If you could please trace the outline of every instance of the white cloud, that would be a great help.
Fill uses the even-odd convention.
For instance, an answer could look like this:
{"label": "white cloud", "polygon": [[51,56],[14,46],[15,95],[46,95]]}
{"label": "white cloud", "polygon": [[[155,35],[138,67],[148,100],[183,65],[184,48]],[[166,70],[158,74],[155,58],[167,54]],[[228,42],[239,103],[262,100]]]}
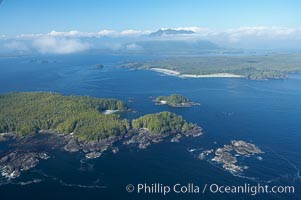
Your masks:
{"label": "white cloud", "polygon": [[59,32],[54,30],[47,34],[47,35],[51,36],[60,37],[97,37],[98,35],[98,33],[90,32],[82,32],[75,30],[73,30],[65,32]]}
{"label": "white cloud", "polygon": [[142,35],[151,33],[153,31],[145,30],[139,30],[130,29],[122,31],[118,34],[121,36],[140,36]]}
{"label": "white cloud", "polygon": [[209,31],[209,28],[201,27],[191,26],[189,27],[178,27],[174,29],[177,30],[181,30],[192,31],[196,33],[207,32]]}
{"label": "white cloud", "polygon": [[287,36],[294,35],[298,34],[301,35],[301,30],[291,28],[279,27],[272,27],[272,29],[274,32],[276,36]]}
{"label": "white cloud", "polygon": [[132,36],[135,35],[133,36],[141,35],[142,31],[138,30],[128,29],[130,30],[125,30],[120,32],[120,35],[127,36]]}
{"label": "white cloud", "polygon": [[[144,40],[151,40],[147,37],[139,37],[156,31],[127,29],[122,31],[108,30],[101,30],[97,32],[83,32],[75,30],[62,32],[54,30],[48,33],[26,34],[22,34],[14,37],[10,36],[0,35],[0,39],[3,40],[4,48],[11,50],[15,49],[20,51],[35,50],[42,53],[54,53],[63,54],[84,51],[90,48],[92,44],[96,48],[102,48],[116,50],[122,48],[124,43],[131,43],[125,46],[125,50],[141,50],[141,47],[134,43],[137,41]],[[204,27],[189,26],[191,27],[184,27],[170,28],[177,30],[190,30],[195,32],[195,34],[171,35],[167,35],[163,37],[153,38],[150,39],[163,40],[184,40],[188,41],[203,40],[208,40],[216,43],[222,46],[243,47],[254,46],[252,47],[263,46],[266,44],[275,44],[279,43],[296,46],[301,43],[301,27],[291,28],[286,27],[252,26],[245,26],[223,30],[215,30]],[[110,38],[102,38],[104,36],[109,36]],[[91,40],[95,38],[100,38],[99,40]]]}
{"label": "white cloud", "polygon": [[140,46],[134,43],[126,45],[125,49],[126,47],[126,50],[133,51],[140,51],[144,49]]}
{"label": "white cloud", "polygon": [[20,51],[26,51],[26,52],[30,51],[30,50],[26,44],[20,41],[10,41],[12,42],[8,42],[4,44],[4,48],[9,49],[7,50]]}
{"label": "white cloud", "polygon": [[[195,34],[192,34],[191,37],[202,37],[205,39],[209,39],[213,37],[221,37],[226,40],[233,41],[238,41],[247,37],[252,37],[256,38],[261,37],[271,38],[279,37],[284,38],[293,36],[294,38],[298,37],[301,38],[301,27],[294,28],[280,27],[256,26],[244,26],[236,28],[229,29],[223,30],[214,30],[204,27],[191,26],[189,27],[184,27],[170,28],[177,30],[190,30],[195,32]],[[151,30],[142,30],[128,29],[123,31],[107,30],[101,30],[97,32],[83,32],[74,30],[63,32],[56,31],[54,30],[48,33],[44,34],[23,34],[16,36],[16,38],[27,39],[31,39],[38,38],[44,36],[62,37],[77,38],[94,37],[96,38],[104,36],[119,37],[136,37],[151,33],[157,30],[149,31]],[[0,39],[5,37],[0,35]],[[187,38],[187,36],[183,35],[183,38]],[[181,35],[176,36],[181,38]],[[163,30],[169,28],[162,28]]]}
{"label": "white cloud", "polygon": [[151,33],[153,31],[145,30],[141,30],[127,29],[129,30],[124,30],[119,32],[114,30],[101,30],[97,32],[83,32],[75,30],[67,31],[58,31],[52,30],[51,32],[44,34],[39,34],[41,33],[35,34],[21,34],[15,37],[18,38],[27,39],[31,39],[43,36],[62,37],[68,37],[72,38],[73,37],[75,38],[94,37],[96,38],[104,36],[121,37],[138,36]]}
{"label": "white cloud", "polygon": [[98,32],[97,31],[97,35],[102,36],[113,36],[117,34],[116,31],[112,30],[102,30]]}
{"label": "white cloud", "polygon": [[33,41],[33,46],[41,53],[46,53],[63,54],[67,54],[79,52],[86,50],[89,48],[89,44],[83,42],[77,39],[57,38],[55,37],[45,36],[37,39]]}
{"label": "white cloud", "polygon": [[245,26],[247,27],[241,27],[234,29],[229,29],[223,32],[221,32],[215,35],[223,35],[227,37],[228,38],[224,38],[227,39],[231,42],[235,42],[240,41],[246,39],[264,39],[268,40],[273,39],[289,39],[296,38],[294,39],[300,38],[301,40],[301,30],[297,28],[277,27],[257,26],[251,27]]}
{"label": "white cloud", "polygon": [[39,33],[35,34],[21,34],[16,36],[17,39],[33,39],[43,36],[43,34]]}

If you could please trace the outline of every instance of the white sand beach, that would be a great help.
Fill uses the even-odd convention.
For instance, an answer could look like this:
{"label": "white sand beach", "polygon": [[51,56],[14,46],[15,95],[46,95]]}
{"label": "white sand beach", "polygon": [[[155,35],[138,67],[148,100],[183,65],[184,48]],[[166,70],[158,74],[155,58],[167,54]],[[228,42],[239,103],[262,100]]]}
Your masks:
{"label": "white sand beach", "polygon": [[151,68],[150,70],[162,73],[168,75],[179,76],[180,74],[181,73],[173,70],[164,69],[160,68]]}
{"label": "white sand beach", "polygon": [[116,112],[118,112],[118,110],[106,110],[101,113],[106,114],[112,114]]}
{"label": "white sand beach", "polygon": [[180,75],[180,77],[187,78],[242,78],[245,76],[239,75],[228,73],[216,73],[214,74],[202,75],[198,75],[184,74]]}
{"label": "white sand beach", "polygon": [[242,78],[245,76],[239,75],[228,73],[218,73],[202,75],[185,74],[181,74],[180,72],[172,70],[159,68],[153,68],[149,69],[151,70],[162,73],[168,75],[175,76],[183,78]]}

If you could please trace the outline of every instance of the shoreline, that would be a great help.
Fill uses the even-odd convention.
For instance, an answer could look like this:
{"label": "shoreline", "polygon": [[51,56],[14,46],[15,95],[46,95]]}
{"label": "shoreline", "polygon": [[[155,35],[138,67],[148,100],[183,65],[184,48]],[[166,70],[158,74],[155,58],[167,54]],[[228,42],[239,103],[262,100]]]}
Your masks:
{"label": "shoreline", "polygon": [[109,114],[112,114],[117,112],[120,110],[105,110],[101,113],[107,115]]}
{"label": "shoreline", "polygon": [[240,75],[233,74],[229,73],[218,73],[202,75],[185,74],[181,74],[180,72],[172,70],[160,68],[150,68],[149,70],[155,71],[161,73],[172,76],[176,76],[182,78],[244,78],[244,76]]}

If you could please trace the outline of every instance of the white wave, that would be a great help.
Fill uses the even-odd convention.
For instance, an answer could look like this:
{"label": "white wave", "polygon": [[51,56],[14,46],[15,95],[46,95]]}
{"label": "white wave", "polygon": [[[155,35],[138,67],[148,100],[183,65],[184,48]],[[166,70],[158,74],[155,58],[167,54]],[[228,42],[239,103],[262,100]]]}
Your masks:
{"label": "white wave", "polygon": [[[41,171],[41,172],[38,173],[42,175],[43,175],[43,176],[48,178],[54,181],[55,181],[59,182],[62,186],[71,187],[87,188],[90,189],[103,189],[107,188],[106,186],[94,185],[85,185],[73,183],[67,183],[60,179],[54,176],[47,175],[47,174]],[[98,178],[96,181],[96,183],[100,181]]]}
{"label": "white wave", "polygon": [[197,150],[198,149],[188,149],[189,152],[193,152]]}
{"label": "white wave", "polygon": [[95,189],[103,189],[107,188],[106,186],[92,185],[88,185],[74,184],[66,183],[61,180],[59,181],[61,185],[68,187],[78,187],[82,188]]}
{"label": "white wave", "polygon": [[35,179],[33,180],[24,182],[20,182],[14,183],[14,184],[23,186],[33,184],[39,183],[43,181],[44,180],[39,179]]}
{"label": "white wave", "polygon": [[[277,153],[271,149],[270,150],[271,152],[280,159],[281,159],[287,162],[290,166],[296,170],[295,174],[293,174],[293,180],[294,182],[298,180],[301,180],[300,171],[300,170],[293,162],[281,155]],[[285,174],[281,176],[283,177],[287,177],[288,175],[292,175],[290,174]]]}

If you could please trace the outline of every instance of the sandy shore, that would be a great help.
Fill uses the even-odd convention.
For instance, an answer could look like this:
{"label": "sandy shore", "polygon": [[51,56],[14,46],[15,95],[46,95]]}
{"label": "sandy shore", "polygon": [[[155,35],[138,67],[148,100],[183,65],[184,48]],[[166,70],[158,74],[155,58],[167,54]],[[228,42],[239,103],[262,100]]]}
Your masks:
{"label": "sandy shore", "polygon": [[116,112],[118,112],[118,110],[106,110],[101,113],[106,114],[112,114]]}
{"label": "sandy shore", "polygon": [[177,76],[183,78],[242,78],[245,76],[228,73],[218,73],[203,75],[184,74],[182,74],[180,72],[172,70],[165,69],[159,68],[153,68],[149,69],[151,70],[162,73],[168,75]]}
{"label": "sandy shore", "polygon": [[228,73],[216,73],[214,74],[202,75],[198,75],[184,74],[180,75],[180,77],[187,78],[242,78],[245,76],[239,75]]}
{"label": "sandy shore", "polygon": [[151,68],[150,70],[162,73],[168,75],[174,75],[179,76],[180,74],[181,73],[173,70],[164,69],[160,68]]}

